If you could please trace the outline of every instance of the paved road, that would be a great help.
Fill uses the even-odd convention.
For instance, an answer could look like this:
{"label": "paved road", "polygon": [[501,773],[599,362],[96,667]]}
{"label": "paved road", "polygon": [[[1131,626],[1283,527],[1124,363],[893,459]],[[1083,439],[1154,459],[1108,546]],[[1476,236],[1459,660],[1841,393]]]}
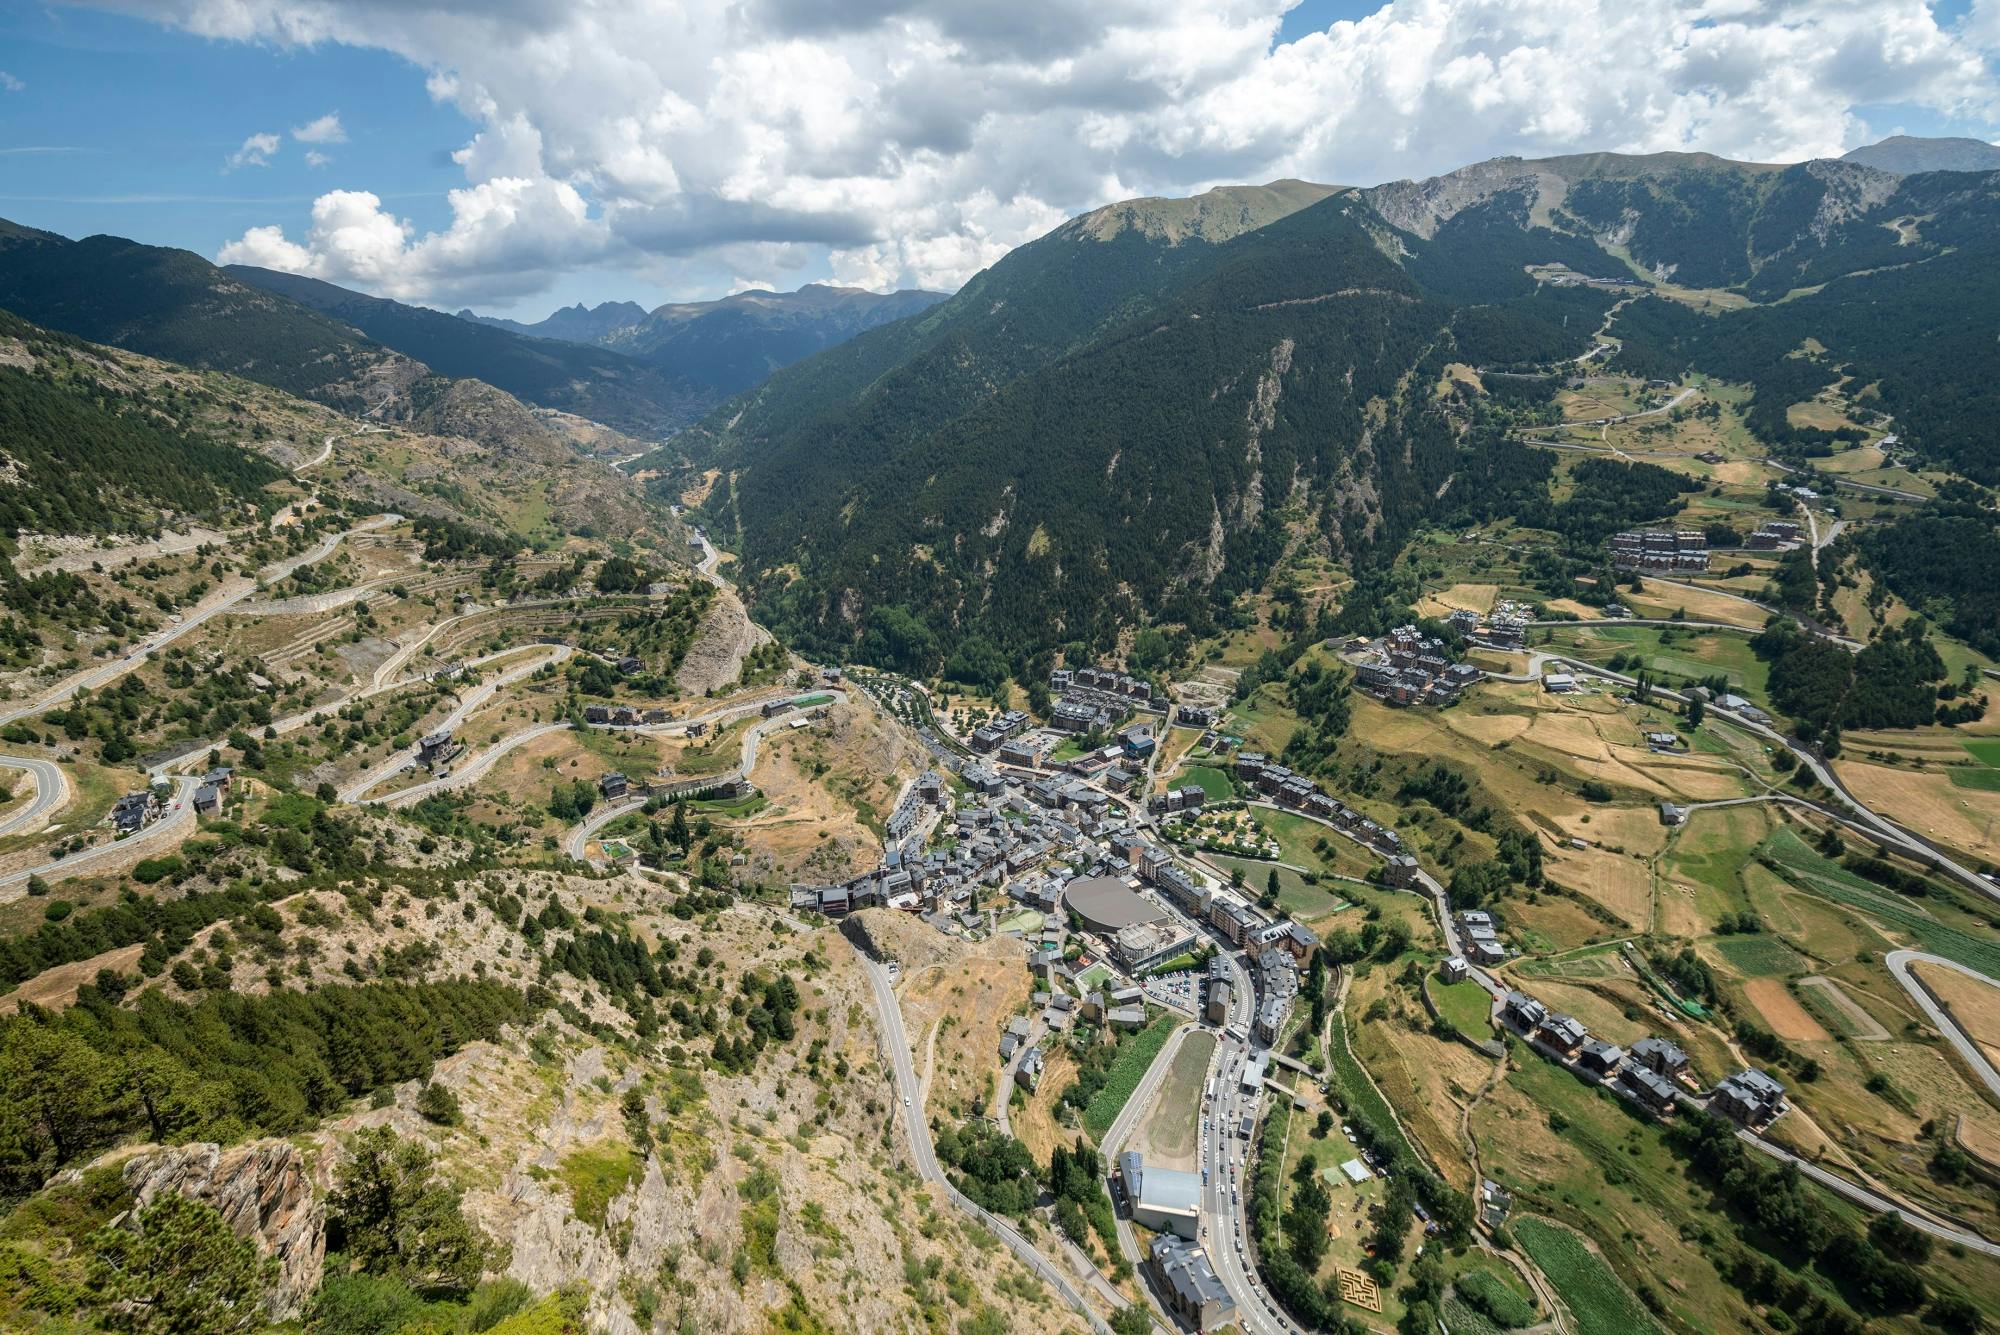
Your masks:
{"label": "paved road", "polygon": [[[2000,886],[1987,880],[1920,835],[1870,809],[1851,793],[1818,752],[1772,727],[1723,708],[1711,701],[1707,706],[1707,716],[1791,751],[1794,757],[1853,815],[1853,821],[1867,836],[1895,845],[1909,855],[1931,865],[1990,900],[2000,901]],[[1530,652],[1529,671],[1525,674],[1489,674],[1503,680],[1539,680],[1542,664],[1553,661],[1578,672],[1626,686],[1637,686],[1636,678],[1578,658],[1539,649]],[[1684,704],[1686,695],[1656,685],[1652,687],[1654,697]]]}
{"label": "paved road", "polygon": [[567,836],[564,845],[564,854],[578,861],[585,861],[585,849],[598,830],[622,816],[642,809],[650,799],[646,797],[638,797],[609,806],[599,807]]}
{"label": "paved road", "polygon": [[1910,965],[1918,963],[1952,970],[1990,986],[2000,987],[2000,982],[1956,962],[1937,955],[1903,948],[1886,955],[1886,962],[1891,972],[1996,1098],[2000,1098],[2000,1073],[1979,1046],[1966,1034],[1950,1011],[1944,1008],[1926,985],[1912,973]]}
{"label": "paved road", "polygon": [[[1837,476],[1832,476],[1834,486],[1866,494],[1883,496],[1922,504],[1931,498],[1912,491],[1874,484],[1861,483]],[[1797,473],[1803,470],[1770,457],[1763,461],[1784,472]]]}
{"label": "paved road", "polygon": [[34,875],[52,883],[82,875],[95,874],[103,865],[131,858],[134,853],[179,838],[193,827],[195,818],[191,800],[197,783],[192,778],[176,776],[167,812],[149,826],[127,837],[74,853],[67,857],[0,876],[0,903],[11,903],[25,895],[25,883]]}
{"label": "paved road", "polygon": [[895,1086],[903,1101],[902,1115],[916,1168],[922,1180],[936,1185],[951,1204],[986,1227],[1030,1269],[1053,1286],[1072,1307],[1082,1314],[1098,1335],[1109,1335],[1109,1326],[1097,1316],[1071,1281],[1009,1222],[991,1214],[951,1186],[938,1164],[920,1103],[921,1093],[899,1007],[885,966],[857,951],[872,986],[885,1056],[892,1070]]}
{"label": "paved road", "polygon": [[[31,701],[0,714],[0,725],[38,714],[72,698],[80,690],[93,689],[141,666],[148,657],[256,593],[257,581],[238,580],[213,593],[178,623],[171,624],[112,661],[77,673]],[[272,565],[260,573],[259,579],[268,584],[284,579],[300,566],[326,559],[348,537],[400,523],[400,515],[384,514],[332,535],[309,552]]]}
{"label": "paved road", "polygon": [[[457,705],[432,731],[456,731],[471,714],[481,707],[501,689],[571,656],[574,651],[563,645],[544,646],[546,652],[476,685],[462,694]],[[361,775],[338,794],[339,801],[351,803],[362,802],[367,792],[414,762],[415,749],[396,752]]]}
{"label": "paved road", "polygon": [[697,573],[717,588],[721,589],[727,587],[727,582],[718,574],[719,553],[702,530],[695,530],[694,534],[704,553],[702,560],[696,566]]}
{"label": "paved road", "polygon": [[[776,728],[786,727],[799,716],[795,711],[760,720],[744,733],[742,753],[737,765],[714,775],[697,776],[706,784],[719,785],[748,778],[754,770],[760,743],[765,734]],[[593,813],[591,817],[570,832],[564,843],[564,851],[570,857],[580,861],[585,860],[585,849],[597,830],[617,816],[643,806],[648,799],[640,798],[632,802]],[[708,717],[723,715],[739,715],[762,709],[760,703],[714,711]],[[687,720],[654,727],[684,727]],[[838,698],[844,698],[844,693],[832,692]]]}
{"label": "paved road", "polygon": [[1759,1151],[1779,1161],[1796,1165],[1801,1173],[1846,1199],[1874,1213],[1894,1213],[1915,1228],[1949,1244],[1955,1244],[1991,1257],[2000,1257],[2000,1246],[1982,1237],[1915,1212],[1878,1193],[1822,1168],[1746,1130],[1738,1130],[1738,1138]]}
{"label": "paved road", "polygon": [[23,810],[0,822],[0,837],[11,835],[33,826],[68,802],[69,791],[66,777],[58,766],[46,758],[8,755],[0,755],[0,767],[19,769],[27,772],[36,789],[34,799]]}
{"label": "paved road", "polygon": [[497,740],[470,761],[454,766],[449,777],[437,778],[400,790],[379,800],[381,805],[393,808],[407,807],[435,794],[467,786],[485,775],[500,759],[523,744],[550,733],[572,729],[573,725],[567,721],[535,725]]}

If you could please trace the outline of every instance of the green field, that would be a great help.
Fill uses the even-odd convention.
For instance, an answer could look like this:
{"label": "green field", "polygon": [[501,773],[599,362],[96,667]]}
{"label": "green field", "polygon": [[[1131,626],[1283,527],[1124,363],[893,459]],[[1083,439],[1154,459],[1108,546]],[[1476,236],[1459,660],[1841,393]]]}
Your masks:
{"label": "green field", "polygon": [[1112,974],[1108,966],[1100,963],[1092,966],[1077,977],[1076,982],[1085,992],[1095,990],[1111,979]]}
{"label": "green field", "polygon": [[[1571,642],[1580,656],[1599,663],[1620,652],[1640,656],[1654,673],[1696,680],[1716,675],[1724,676],[1738,692],[1762,703],[1766,698],[1770,665],[1757,658],[1749,645],[1750,632],[1735,633],[1715,630],[1674,631],[1664,627],[1611,626],[1590,622],[1585,629],[1558,631],[1556,643]],[[1672,634],[1672,643],[1662,643],[1662,635]]]}
{"label": "green field", "polygon": [[1041,912],[1031,909],[1025,909],[1017,913],[1000,920],[997,925],[1000,932],[1017,931],[1025,933],[1038,932],[1043,926],[1044,916]]}
{"label": "green field", "polygon": [[1476,1041],[1491,1035],[1491,997],[1479,984],[1469,979],[1454,984],[1444,984],[1434,977],[1429,982],[1430,994],[1437,1004],[1441,1014],[1462,1033]]}
{"label": "green field", "polygon": [[1409,1143],[1386,1100],[1353,1055],[1347,1039],[1345,1014],[1336,1013],[1330,1026],[1329,1058],[1332,1076],[1345,1097],[1348,1107],[1358,1109],[1386,1135],[1393,1136],[1411,1162],[1426,1162]]}
{"label": "green field", "polygon": [[2000,793],[2000,769],[1953,766],[1946,771],[1951,783],[1957,787],[1976,791]]}
{"label": "green field", "polygon": [[1196,765],[1185,769],[1180,776],[1185,782],[1193,783],[1201,788],[1210,803],[1232,800],[1235,794],[1229,777],[1220,770],[1209,766]]}
{"label": "green field", "polygon": [[1964,740],[1960,743],[1967,752],[1984,765],[1993,768],[2000,769],[2000,738]]}
{"label": "green field", "polygon": [[1588,1249],[1577,1235],[1564,1228],[1528,1215],[1512,1222],[1512,1230],[1525,1251],[1553,1284],[1576,1318],[1578,1330],[1593,1332],[1619,1332],[1624,1335],[1661,1331],[1659,1326],[1599,1256]]}
{"label": "green field", "polygon": [[1162,1015],[1149,1026],[1123,1042],[1108,1072],[1106,1081],[1084,1109],[1083,1123],[1094,1139],[1102,1139],[1164,1046],[1169,1036],[1182,1021],[1172,1015]]}
{"label": "green field", "polygon": [[1760,934],[1718,939],[1711,943],[1714,950],[1726,960],[1738,973],[1746,977],[1782,977],[1806,972],[1806,960],[1778,938]]}
{"label": "green field", "polygon": [[1841,904],[1859,910],[1917,939],[1926,949],[1992,977],[2000,977],[2000,943],[1948,925],[1912,902],[1872,883],[1819,855],[1788,829],[1778,829],[1765,841],[1760,851],[1816,893]]}

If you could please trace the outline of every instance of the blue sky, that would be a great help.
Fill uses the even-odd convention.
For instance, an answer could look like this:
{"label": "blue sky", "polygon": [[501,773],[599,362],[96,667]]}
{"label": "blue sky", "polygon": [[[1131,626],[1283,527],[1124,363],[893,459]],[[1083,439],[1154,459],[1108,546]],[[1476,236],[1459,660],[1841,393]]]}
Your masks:
{"label": "blue sky", "polygon": [[[1445,26],[1404,42],[1386,36],[1288,65],[1272,49],[1376,11],[1377,0],[1303,0],[1283,14],[1274,43],[1257,35],[1256,2],[1099,0],[1126,35],[1110,45],[1094,9],[1024,0],[976,19],[938,18],[965,51],[941,80],[912,77],[894,0],[812,0],[809,20],[792,0],[604,0],[590,8],[495,5],[489,14],[454,0],[96,0],[148,15],[0,0],[0,216],[74,236],[106,231],[217,257],[224,248],[389,296],[536,317],[573,300],[669,300],[831,279],[871,286],[952,286],[1012,246],[1117,193],[1170,193],[1285,174],[1357,183],[1428,174],[1495,154],[1636,145],[1679,112],[1695,127],[1668,145],[1771,158],[1798,144],[1835,152],[1858,132],[1995,135],[1991,45],[1897,64],[1916,29],[1957,29],[1974,0],[1881,0],[1902,25],[1871,53],[1872,26],[1829,3],[1826,36],[1778,35],[1766,50],[1829,55],[1806,98],[1768,75],[1800,58],[1767,55],[1764,68],[1730,68],[1729,53],[1690,50],[1667,76],[1615,54],[1671,33],[1670,0],[1604,4],[1589,25],[1541,23],[1526,0],[1438,0]],[[478,192],[499,176],[522,180],[517,221],[501,228],[493,208],[454,208],[451,190]],[[339,190],[374,196],[346,210],[344,242],[312,235],[315,202]],[[819,88],[776,55],[819,44],[841,63]],[[1436,75],[1451,59],[1488,65],[1479,95]],[[227,166],[250,134],[278,136],[265,165]],[[301,143],[291,131],[337,113],[345,142]],[[1058,81],[1021,92],[1013,75],[1025,51]],[[1384,92],[1414,59],[1432,84],[1401,100]],[[482,131],[497,166],[452,161]],[[683,108],[653,125],[632,122],[654,96]],[[1129,36],[1149,22],[1160,28],[1151,56]],[[1541,62],[1512,77],[1500,66],[1525,51]],[[450,70],[459,82],[434,98],[426,78]],[[1580,68],[1607,47],[1614,55],[1593,73]],[[567,52],[544,69],[529,51]],[[318,40],[297,44],[303,14]]]}
{"label": "blue sky", "polygon": [[[105,232],[212,255],[226,239],[278,217],[304,218],[314,196],[340,180],[360,180],[422,226],[448,222],[444,193],[465,180],[450,156],[477,128],[425,92],[423,71],[391,54],[331,44],[305,50],[208,40],[124,16],[85,10],[0,2],[0,66],[23,87],[0,93],[0,216],[73,236]],[[322,147],[334,163],[313,169],[289,131],[337,110],[349,142]],[[265,131],[286,136],[270,166],[224,169],[249,134]]]}

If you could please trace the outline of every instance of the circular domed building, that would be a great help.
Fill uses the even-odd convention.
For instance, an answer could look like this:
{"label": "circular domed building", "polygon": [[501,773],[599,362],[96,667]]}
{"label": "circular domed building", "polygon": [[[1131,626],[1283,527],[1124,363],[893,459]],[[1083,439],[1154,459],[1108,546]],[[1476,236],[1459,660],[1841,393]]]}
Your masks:
{"label": "circular domed building", "polygon": [[1114,936],[1121,928],[1162,920],[1167,915],[1117,878],[1106,876],[1079,877],[1069,882],[1063,893],[1064,904],[1080,917],[1087,929]]}

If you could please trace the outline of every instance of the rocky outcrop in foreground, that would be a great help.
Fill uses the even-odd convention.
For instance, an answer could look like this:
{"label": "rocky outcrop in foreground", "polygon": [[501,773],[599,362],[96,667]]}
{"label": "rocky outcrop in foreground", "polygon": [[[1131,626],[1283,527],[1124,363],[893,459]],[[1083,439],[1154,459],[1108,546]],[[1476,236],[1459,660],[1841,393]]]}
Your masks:
{"label": "rocky outcrop in foreground", "polygon": [[141,1209],[165,1193],[179,1194],[213,1206],[239,1236],[253,1240],[260,1254],[277,1258],[277,1274],[266,1305],[274,1321],[294,1317],[321,1280],[325,1255],[325,1203],[314,1182],[313,1163],[297,1146],[282,1140],[261,1140],[225,1150],[215,1143],[194,1143],[141,1154],[124,1165],[123,1178]]}

